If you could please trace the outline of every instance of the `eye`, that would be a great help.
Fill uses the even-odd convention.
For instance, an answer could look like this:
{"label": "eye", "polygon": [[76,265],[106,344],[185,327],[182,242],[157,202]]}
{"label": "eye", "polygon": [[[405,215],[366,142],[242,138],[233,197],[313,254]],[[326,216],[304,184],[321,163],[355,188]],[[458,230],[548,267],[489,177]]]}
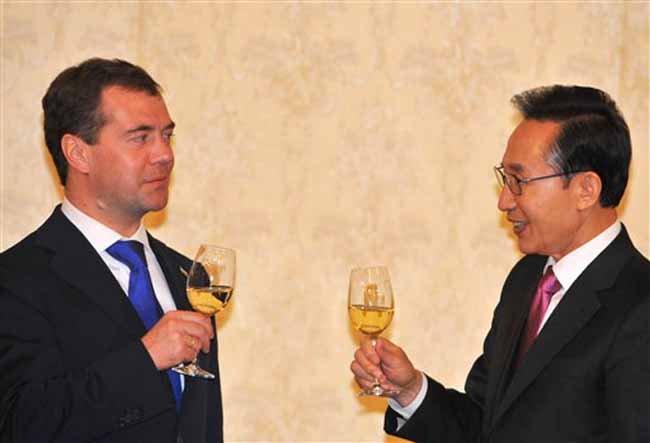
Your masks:
{"label": "eye", "polygon": [[131,138],[131,141],[138,143],[143,143],[147,141],[148,135],[147,133],[143,134],[137,135]]}
{"label": "eye", "polygon": [[174,135],[172,132],[167,132],[169,133],[163,133],[163,139],[168,142],[169,142],[173,139]]}
{"label": "eye", "polygon": [[522,182],[522,179],[514,175],[506,173],[505,176],[508,183],[514,184],[518,184]]}

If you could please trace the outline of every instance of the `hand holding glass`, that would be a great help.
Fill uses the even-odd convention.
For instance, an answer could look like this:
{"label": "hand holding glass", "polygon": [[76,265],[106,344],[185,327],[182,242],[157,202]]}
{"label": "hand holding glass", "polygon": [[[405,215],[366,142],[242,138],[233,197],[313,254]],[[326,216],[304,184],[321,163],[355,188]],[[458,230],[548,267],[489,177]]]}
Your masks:
{"label": "hand holding glass", "polygon": [[[187,277],[186,287],[188,299],[194,310],[210,316],[216,315],[220,311],[225,308],[231,297],[234,285],[236,263],[234,250],[211,245],[201,245],[193,262]],[[212,379],[216,378],[213,374],[199,367],[195,359],[189,363],[181,363],[171,369],[184,375]]]}
{"label": "hand holding glass", "polygon": [[[376,337],[389,326],[394,314],[394,304],[392,288],[387,268],[383,266],[360,268],[352,269],[350,277],[348,308],[351,321],[354,328],[371,337],[373,348],[376,343]],[[386,391],[379,384],[376,379],[374,384],[369,390],[360,392],[359,396],[380,396],[397,394],[397,391]]]}

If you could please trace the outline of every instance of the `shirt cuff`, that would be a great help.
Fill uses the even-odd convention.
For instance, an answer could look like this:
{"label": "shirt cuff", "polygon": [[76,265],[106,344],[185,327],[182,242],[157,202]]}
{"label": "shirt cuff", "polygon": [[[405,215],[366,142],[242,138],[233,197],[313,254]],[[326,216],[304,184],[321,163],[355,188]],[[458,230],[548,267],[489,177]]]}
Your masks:
{"label": "shirt cuff", "polygon": [[428,388],[428,381],[424,373],[420,372],[420,376],[422,377],[422,385],[420,390],[417,395],[411,403],[404,407],[402,407],[394,398],[389,398],[389,406],[399,415],[405,419],[404,421],[398,419],[398,429],[402,426],[404,422],[410,418],[416,411],[422,403],[426,395]]}

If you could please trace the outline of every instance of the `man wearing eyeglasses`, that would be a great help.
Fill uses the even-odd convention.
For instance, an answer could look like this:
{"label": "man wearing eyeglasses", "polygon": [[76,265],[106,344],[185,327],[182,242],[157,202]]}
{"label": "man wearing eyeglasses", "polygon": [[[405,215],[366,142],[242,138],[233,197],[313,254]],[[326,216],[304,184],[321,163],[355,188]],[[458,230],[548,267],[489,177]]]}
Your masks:
{"label": "man wearing eyeglasses", "polygon": [[385,432],[414,441],[449,442],[521,442],[532,443],[589,442],[646,443],[650,441],[650,262],[635,249],[615,210],[626,187],[632,146],[627,124],[611,98],[600,90],[584,87],[553,86],[534,89],[515,96],[512,101],[524,118],[511,135],[501,164],[494,169],[502,188],[497,205],[511,223],[521,251],[526,255],[515,265],[505,282],[481,356],[475,362],[467,378],[464,393],[449,389],[415,369],[402,349],[387,340],[378,339],[375,349],[367,339],[357,351],[351,368],[360,387],[366,390],[376,378],[388,390],[400,391],[390,399],[385,419]]}

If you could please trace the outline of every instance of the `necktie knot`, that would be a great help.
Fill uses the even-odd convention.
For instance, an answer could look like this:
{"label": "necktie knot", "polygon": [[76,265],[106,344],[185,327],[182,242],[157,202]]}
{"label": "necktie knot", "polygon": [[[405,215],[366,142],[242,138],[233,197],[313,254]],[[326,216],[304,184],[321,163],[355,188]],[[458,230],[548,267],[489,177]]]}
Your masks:
{"label": "necktie knot", "polygon": [[544,298],[549,300],[555,293],[561,289],[561,285],[559,281],[555,275],[552,266],[548,268],[548,269],[542,278],[539,284],[539,287],[544,294]]}
{"label": "necktie knot", "polygon": [[142,243],[134,240],[119,240],[110,246],[107,251],[112,257],[126,265],[133,272],[148,268],[144,252],[144,247]]}

